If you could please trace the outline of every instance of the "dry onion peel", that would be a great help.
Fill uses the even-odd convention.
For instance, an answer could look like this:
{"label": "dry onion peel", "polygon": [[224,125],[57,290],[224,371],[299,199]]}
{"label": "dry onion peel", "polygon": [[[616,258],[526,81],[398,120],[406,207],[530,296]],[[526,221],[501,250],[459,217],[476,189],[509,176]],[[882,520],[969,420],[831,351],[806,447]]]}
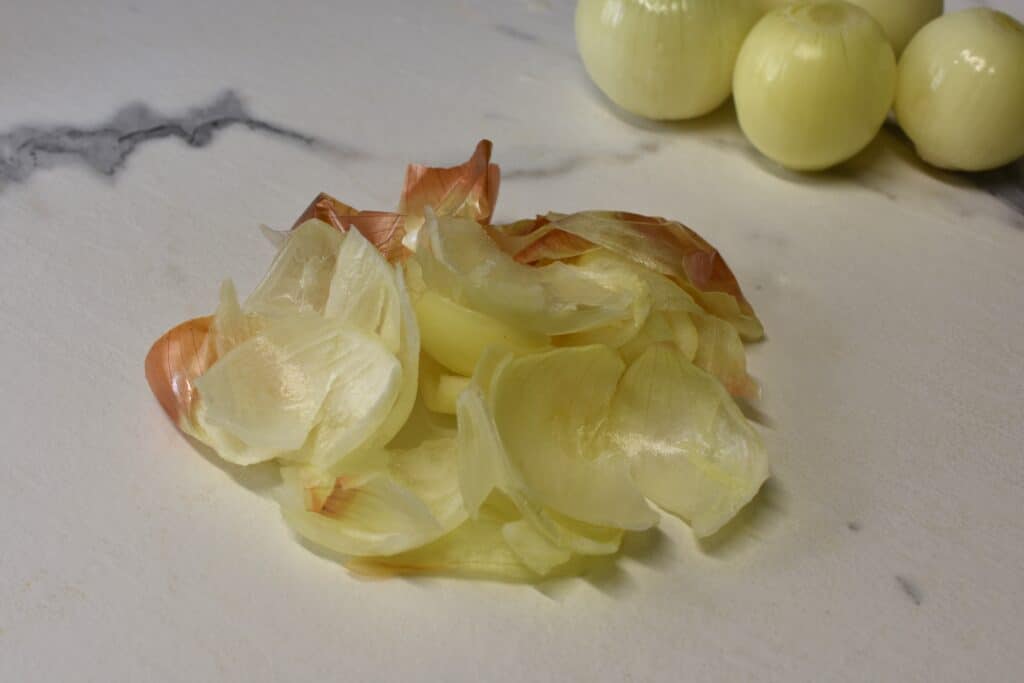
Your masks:
{"label": "dry onion peel", "polygon": [[624,366],[618,355],[603,345],[562,349],[514,358],[496,372],[490,390],[490,408],[508,460],[517,468],[534,500],[575,519],[592,524],[632,530],[645,530],[657,522],[657,517],[634,486],[626,471],[626,462],[603,454],[596,441],[599,427],[606,415]]}
{"label": "dry onion peel", "polygon": [[635,480],[645,495],[662,507],[685,518],[698,536],[707,536],[715,532],[752,498],[769,475],[767,460],[760,438],[719,383],[687,361],[675,348],[659,344],[651,347],[628,368],[614,398],[604,433],[610,451],[621,455],[632,463]]}
{"label": "dry onion peel", "polygon": [[430,411],[442,414],[455,415],[458,396],[466,389],[470,382],[470,378],[460,375],[451,374],[428,354],[421,354],[419,370],[420,374],[419,385],[422,398],[425,405]]}
{"label": "dry onion peel", "polygon": [[384,576],[408,574],[442,574],[461,577],[519,582],[536,581],[539,575],[523,563],[502,534],[504,526],[514,520],[503,511],[489,506],[479,517],[465,522],[450,533],[424,546],[396,555],[372,557],[355,557],[345,565],[354,573],[369,576]]}
{"label": "dry onion peel", "polygon": [[468,218],[483,224],[489,224],[495,207],[500,179],[500,168],[495,164],[489,163],[493,144],[488,140],[482,140],[477,146],[471,158],[463,164],[450,168],[436,168],[412,163],[407,169],[399,210],[404,214],[421,218],[429,206],[436,214]]}
{"label": "dry onion peel", "polygon": [[469,162],[453,169],[410,167],[400,213],[362,212],[322,194],[282,240],[272,268],[243,305],[227,281],[214,316],[187,321],[161,337],[146,358],[146,374],[155,395],[177,426],[238,465],[274,460],[283,474],[277,497],[288,525],[309,541],[348,556],[351,571],[370,574],[437,573],[517,581],[584,572],[588,557],[615,554],[626,531],[648,528],[659,520],[648,500],[688,520],[698,536],[713,532],[754,495],[768,473],[762,445],[728,394],[751,395],[757,387],[746,373],[742,339],[759,339],[763,328],[717,250],[680,223],[619,212],[556,214],[502,226],[488,225],[497,192],[498,168],[489,162],[490,144],[482,142]]}
{"label": "dry onion peel", "polygon": [[461,305],[488,315],[508,325],[538,335],[558,335],[591,329],[633,316],[633,296],[631,292],[612,289],[561,262],[532,267],[518,262],[473,221],[429,214],[419,236],[416,260],[422,267],[424,280],[427,286]]}
{"label": "dry onion peel", "polygon": [[346,555],[391,555],[422,546],[433,541],[459,526],[466,518],[458,493],[453,439],[424,441],[416,448],[388,453],[387,468],[353,476],[338,477],[293,467],[282,468],[283,485],[278,497],[285,519],[300,535],[322,546]]}
{"label": "dry onion peel", "polygon": [[212,318],[207,316],[186,321],[169,330],[156,341],[148,352],[145,362],[145,373],[151,389],[163,409],[175,425],[181,428],[190,420],[192,408],[198,397],[194,383],[217,359],[214,350],[206,343]]}
{"label": "dry onion peel", "polygon": [[424,350],[450,371],[466,376],[472,375],[480,357],[488,346],[496,345],[525,351],[542,349],[550,345],[550,340],[547,336],[522,330],[485,314],[458,304],[433,290],[428,290],[416,299],[415,308]]}
{"label": "dry onion peel", "polygon": [[[555,230],[563,231],[625,257],[651,270],[667,275],[692,294],[708,312],[719,316],[733,324],[746,341],[756,341],[764,335],[763,327],[728,265],[716,249],[691,229],[679,222],[625,212],[607,211],[587,211],[566,215],[554,215],[552,220],[538,229],[544,231],[537,238],[548,236]],[[580,256],[581,241],[566,241],[572,249],[561,256],[553,251],[552,239],[545,254],[547,259],[562,259]],[[517,260],[531,262],[528,247],[524,246],[516,256]]]}
{"label": "dry onion peel", "polygon": [[247,340],[221,358],[195,381],[202,398],[194,417],[195,435],[234,464],[252,464],[276,458],[322,463],[358,449],[383,422],[397,399],[402,378],[401,365],[379,340],[355,330],[343,328],[330,319],[302,316],[279,322]]}
{"label": "dry onion peel", "polygon": [[346,232],[351,229],[359,231],[390,261],[400,261],[407,257],[408,253],[402,243],[405,233],[406,217],[397,213],[373,211],[360,211],[322,192],[312,202],[293,225],[293,229],[308,220],[315,219],[325,222],[341,232]]}

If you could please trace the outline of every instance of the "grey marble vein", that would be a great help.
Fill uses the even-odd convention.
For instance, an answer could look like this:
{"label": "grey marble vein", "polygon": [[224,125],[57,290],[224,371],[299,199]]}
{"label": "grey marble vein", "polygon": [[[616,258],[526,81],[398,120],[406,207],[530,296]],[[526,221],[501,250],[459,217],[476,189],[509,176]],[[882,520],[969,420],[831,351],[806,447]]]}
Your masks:
{"label": "grey marble vein", "polygon": [[900,590],[912,601],[915,606],[920,606],[923,602],[923,596],[919,588],[913,581],[906,577],[897,575],[895,578]]}
{"label": "grey marble vein", "polygon": [[575,61],[578,57],[574,44],[565,45],[564,43],[548,41],[536,33],[505,23],[498,23],[489,26],[494,32],[506,38],[540,50],[544,50],[549,56],[556,54],[562,57],[568,57]]}
{"label": "grey marble vein", "polygon": [[82,163],[100,174],[112,177],[116,175],[139,145],[151,140],[172,137],[180,139],[192,147],[204,147],[211,142],[218,131],[231,126],[241,126],[250,130],[287,140],[344,158],[358,158],[363,155],[356,149],[256,117],[249,113],[240,97],[232,91],[225,91],[208,104],[193,108],[179,116],[163,115],[142,103],[130,104],[120,109],[107,121],[95,127],[85,128],[63,125],[47,127],[21,126],[0,135],[0,192],[8,185],[26,180],[35,170]]}
{"label": "grey marble vein", "polygon": [[533,34],[510,25],[502,24],[497,24],[492,27],[497,33],[521,42],[533,44],[537,44],[539,40],[537,36]]}
{"label": "grey marble vein", "polygon": [[503,170],[502,177],[506,179],[545,179],[565,175],[581,167],[597,163],[604,163],[629,164],[640,160],[645,156],[655,153],[660,147],[660,143],[653,141],[648,141],[637,145],[634,149],[627,151],[579,154],[566,156],[549,164],[523,167],[513,167]]}

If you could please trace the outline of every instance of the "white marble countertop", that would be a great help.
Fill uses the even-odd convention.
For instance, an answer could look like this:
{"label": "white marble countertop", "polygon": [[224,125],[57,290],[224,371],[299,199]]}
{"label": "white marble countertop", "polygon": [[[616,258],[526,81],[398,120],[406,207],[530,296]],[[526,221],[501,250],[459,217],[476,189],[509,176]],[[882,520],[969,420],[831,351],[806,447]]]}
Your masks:
{"label": "white marble countertop", "polygon": [[[1014,680],[1024,671],[1024,426],[1024,188],[1010,173],[983,182],[926,172],[891,131],[850,165],[818,177],[787,177],[758,160],[740,134],[729,106],[705,120],[675,125],[640,125],[614,114],[588,83],[575,56],[569,0],[405,2],[42,2],[1,11],[0,65],[0,374],[5,398],[0,415],[0,681],[574,681],[911,681]],[[161,413],[143,378],[142,361],[149,344],[172,323],[213,309],[219,279],[231,275],[243,291],[255,283],[272,256],[256,225],[287,225],[321,189],[360,207],[393,207],[407,161],[455,163],[487,136],[504,171],[499,218],[550,210],[620,208],[681,219],[709,237],[727,255],[767,326],[769,339],[751,350],[776,477],[733,530],[700,547],[677,520],[629,544],[616,571],[539,588],[441,579],[364,582],[293,541],[272,503],[231,481],[236,474],[196,455]],[[1024,17],[1024,1],[994,3]]]}

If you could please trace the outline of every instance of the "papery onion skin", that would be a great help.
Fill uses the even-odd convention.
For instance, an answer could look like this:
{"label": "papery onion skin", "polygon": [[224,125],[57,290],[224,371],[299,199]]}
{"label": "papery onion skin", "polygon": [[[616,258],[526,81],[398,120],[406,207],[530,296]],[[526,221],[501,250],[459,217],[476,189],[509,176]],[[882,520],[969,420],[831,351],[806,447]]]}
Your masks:
{"label": "papery onion skin", "polygon": [[344,232],[354,228],[360,232],[391,262],[404,261],[410,253],[402,242],[408,232],[417,229],[421,223],[425,209],[429,206],[438,214],[465,217],[484,223],[489,222],[495,206],[500,180],[500,167],[490,162],[492,143],[488,140],[480,140],[468,162],[452,167],[433,167],[417,164],[408,165],[398,213],[375,211],[360,211],[325,193],[320,193],[294,223],[293,228],[312,218],[321,220]]}
{"label": "papery onion skin", "polygon": [[424,349],[438,362],[454,373],[466,376],[472,375],[480,356],[487,346],[494,344],[516,350],[538,350],[549,346],[549,338],[507,325],[496,319],[474,310],[461,306],[429,289],[414,303]]}
{"label": "papery onion skin", "polygon": [[[742,341],[761,337],[761,326],[717,250],[680,223],[619,212],[553,214],[507,226],[487,225],[497,190],[498,168],[489,162],[490,143],[482,141],[470,162],[450,170],[410,166],[401,213],[361,212],[325,194],[318,197],[291,232],[281,232],[280,250],[267,276],[242,306],[228,280],[215,316],[187,321],[162,336],[146,358],[146,375],[158,400],[180,429],[214,448],[224,460],[243,465],[274,459],[283,478],[274,492],[290,527],[311,542],[353,557],[348,567],[359,574],[438,573],[515,581],[579,574],[598,556],[617,553],[626,529],[643,530],[659,521],[644,496],[690,521],[698,537],[713,532],[753,495],[767,471],[757,439],[725,392],[750,393]],[[459,304],[462,287],[489,288],[508,298],[534,293],[551,330],[534,334]],[[659,435],[677,456],[669,468],[629,445],[655,443]],[[424,278],[422,258],[436,250],[435,267],[451,268],[450,278]],[[597,344],[551,349],[575,336],[602,340]],[[687,371],[711,387],[686,392]],[[420,239],[414,235],[434,205],[442,219],[428,221]],[[615,398],[628,377],[633,391],[626,403]],[[691,478],[687,455],[708,476]],[[721,404],[727,419],[704,425]],[[477,299],[503,310],[501,295]],[[657,352],[675,360],[659,365],[648,361]],[[616,405],[617,431],[607,428]],[[496,269],[473,270],[481,259]],[[517,324],[536,325],[534,312]],[[736,465],[717,461],[719,450]]]}
{"label": "papery onion skin", "polygon": [[689,119],[708,113],[723,103],[730,95],[732,71],[741,43],[758,18],[758,9],[751,0],[580,0],[577,6],[575,21],[577,46],[584,65],[593,82],[617,105],[629,112],[652,119]]}
{"label": "papery onion skin", "polygon": [[[334,488],[304,487],[300,490],[305,504],[320,504],[317,509],[305,509],[282,501],[281,512],[287,524],[301,536],[318,545],[339,553],[355,555],[388,555],[403,552],[431,542],[445,533],[424,502],[385,473],[365,475],[355,486],[346,486],[342,477]],[[298,488],[303,485],[288,471],[294,468],[282,468],[282,474],[288,487]]]}
{"label": "papery onion skin", "polygon": [[[558,228],[549,217],[542,217],[530,222],[533,227],[529,230],[505,242],[511,247],[515,258],[519,263],[534,264],[541,264],[556,260],[563,260],[586,254],[601,248],[596,244],[579,236]],[[499,244],[505,228],[517,229],[517,224],[502,226],[497,230]]]}
{"label": "papery onion skin", "polygon": [[[897,56],[902,52],[918,30],[934,19],[942,15],[944,8],[944,0],[846,0],[852,4],[859,6],[868,11],[881,25]],[[795,4],[800,0],[760,0],[762,8],[766,11],[779,7]]]}
{"label": "papery onion skin", "polygon": [[895,106],[897,119],[922,159],[937,167],[954,170],[979,171],[997,168],[1024,155],[1024,25],[1004,13],[985,8],[976,8],[943,16],[923,28],[908,45],[899,64],[899,81]]}
{"label": "papery onion skin", "polygon": [[300,312],[323,314],[333,275],[336,268],[338,250],[344,239],[344,234],[325,222],[312,219],[291,230],[280,246],[278,252],[263,278],[246,298],[243,306],[246,311],[272,318],[278,318]]}
{"label": "papery onion skin", "polygon": [[[193,383],[218,359],[213,344],[205,344],[213,318],[207,316],[186,321],[169,330],[153,344],[145,359],[145,373],[152,391],[163,409],[179,428],[185,429],[199,395]],[[500,167],[490,162],[492,143],[481,139],[469,161],[451,168],[434,167],[412,164],[408,166],[401,204],[405,211],[421,211],[424,205],[441,198],[459,214],[484,222],[490,219],[497,197],[500,175]],[[407,228],[407,216],[397,213],[358,210],[326,194],[321,192],[293,223],[293,229],[313,218],[321,220],[343,232],[354,228],[362,234],[391,262],[405,261],[410,252],[401,244]]]}
{"label": "papery onion skin", "polygon": [[552,336],[592,329],[632,315],[632,293],[614,290],[559,261],[536,268],[519,263],[476,223],[468,219],[429,216],[417,237],[416,261],[420,266],[425,284],[461,306],[483,313],[509,326],[544,336]]}
{"label": "papery onion skin", "polygon": [[403,261],[409,254],[402,242],[405,232],[406,217],[400,214],[374,211],[359,211],[325,193],[320,193],[300,216],[293,225],[293,229],[310,219],[319,219],[333,226],[343,232],[354,228],[362,234],[391,262]]}
{"label": "papery onion skin", "polygon": [[493,378],[488,398],[493,419],[509,462],[520,473],[534,500],[574,519],[594,525],[642,531],[657,523],[657,517],[630,481],[624,461],[606,457],[595,440],[625,366],[613,351],[602,345],[559,349],[511,359]]}
{"label": "papery onion skin", "polygon": [[426,407],[435,413],[456,415],[456,403],[459,395],[468,386],[470,379],[464,376],[450,374],[435,360],[429,354],[423,353],[420,358],[419,367],[420,376],[418,389],[421,398]]}
{"label": "papery onion skin", "polygon": [[497,240],[507,247],[515,245],[515,260],[532,264],[539,255],[544,261],[570,259],[592,250],[595,244],[669,277],[697,298],[705,309],[733,324],[745,340],[755,341],[763,337],[764,329],[730,268],[718,250],[693,230],[681,223],[662,218],[617,211],[583,211],[568,215],[550,214],[547,221],[536,221],[533,231],[527,231],[525,225],[497,226],[496,230],[504,233],[508,228],[515,234],[516,240]]}
{"label": "papery onion skin", "polygon": [[169,330],[154,343],[145,359],[145,374],[151,390],[166,413],[179,428],[190,418],[194,404],[198,397],[195,382],[217,359],[213,345],[207,342],[213,317],[207,316],[186,321]]}
{"label": "papery onion skin", "polygon": [[484,224],[489,223],[496,203],[500,181],[500,167],[490,162],[492,143],[488,140],[480,140],[472,156],[467,162],[451,168],[431,167],[413,163],[408,166],[399,211],[404,214],[422,217],[426,208],[431,207],[436,214],[470,218]]}
{"label": "papery onion skin", "polygon": [[508,520],[502,515],[490,512],[476,519],[468,520],[452,532],[425,546],[393,556],[352,558],[346,565],[349,570],[358,575],[377,577],[412,574],[436,574],[515,582],[537,581],[538,575],[523,564],[504,540],[502,530]]}
{"label": "papery onion skin", "polygon": [[752,30],[739,55],[734,76],[733,89],[739,123],[747,137],[760,152],[786,168],[802,171],[823,170],[849,159],[869,144],[877,135],[891,107],[895,92],[896,70],[894,53],[879,24],[864,10],[844,2],[801,3],[769,12]]}
{"label": "papery onion skin", "polygon": [[674,347],[656,343],[632,363],[621,380],[604,427],[609,449],[633,463],[633,478],[644,494],[661,507],[687,520],[698,537],[706,537],[716,532],[750,501],[770,474],[766,453],[760,438],[718,381],[691,364]]}

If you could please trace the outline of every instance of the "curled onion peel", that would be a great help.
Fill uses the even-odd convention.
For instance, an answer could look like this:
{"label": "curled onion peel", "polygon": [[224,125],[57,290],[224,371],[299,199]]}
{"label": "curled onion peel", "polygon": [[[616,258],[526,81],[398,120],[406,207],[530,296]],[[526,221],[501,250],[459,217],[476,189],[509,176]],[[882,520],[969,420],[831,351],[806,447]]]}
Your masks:
{"label": "curled onion peel", "polygon": [[415,301],[415,308],[424,350],[450,371],[467,376],[472,375],[480,357],[489,346],[498,345],[524,351],[543,349],[551,344],[549,338],[545,335],[522,330],[485,314],[458,304],[433,290],[428,290]]}
{"label": "curled onion peel", "polygon": [[[536,263],[530,252],[530,245],[539,240],[548,240],[550,249],[545,255],[546,260],[567,260],[593,250],[596,246],[624,257],[669,278],[691,295],[706,311],[731,322],[747,342],[763,338],[763,327],[725,260],[716,249],[693,230],[681,223],[660,218],[618,211],[585,211],[567,215],[553,214],[525,238],[520,236],[521,247],[514,257],[521,262]],[[560,233],[568,233],[578,239],[566,241]],[[555,245],[568,246],[568,250],[560,253],[555,249]]]}
{"label": "curled onion peel", "polygon": [[760,339],[764,330],[727,265],[713,247],[682,223],[618,212],[554,214],[506,225],[488,225],[497,191],[498,168],[490,163],[490,143],[479,145],[471,161],[452,169],[410,168],[399,213],[361,212],[322,194],[280,241],[279,252],[263,281],[241,304],[230,281],[224,283],[216,313],[178,325],[158,340],[146,358],[146,375],[160,404],[181,430],[212,446],[225,460],[244,465],[271,460],[279,465],[283,481],[275,493],[285,520],[302,538],[348,556],[351,571],[370,574],[433,573],[521,581],[585,571],[592,557],[616,554],[627,531],[647,529],[659,520],[650,502],[687,520],[698,535],[713,533],[754,495],[769,472],[763,448],[729,395],[752,395],[757,388],[746,372],[743,340]]}
{"label": "curled onion peel", "polygon": [[388,555],[400,553],[429,543],[458,527],[466,518],[459,494],[455,465],[454,441],[449,438],[424,442],[410,450],[387,452],[387,465],[379,469],[336,477],[320,471],[289,467],[282,468],[283,485],[278,497],[286,521],[299,534],[317,544],[346,555]]}
{"label": "curled onion peel", "polygon": [[[691,364],[674,348],[658,343],[652,346],[629,366],[614,398],[603,434],[610,452],[619,454],[632,463],[634,479],[645,495],[663,508],[687,520],[698,537],[713,534],[754,496],[768,476],[767,458],[760,439],[722,386],[712,377]],[[652,411],[651,405],[662,407]]]}
{"label": "curled onion peel", "polygon": [[560,262],[532,267],[518,262],[474,222],[464,219],[428,215],[419,237],[416,259],[422,268],[424,280],[427,286],[463,306],[486,314],[510,326],[545,336],[583,331],[632,316],[632,293],[609,287]]}
{"label": "curled onion peel", "polygon": [[523,563],[503,535],[503,527],[514,520],[514,513],[489,505],[474,519],[465,522],[454,530],[429,544],[396,555],[371,557],[355,557],[346,564],[350,570],[360,575],[379,576],[410,574],[442,574],[470,578],[512,581],[536,581],[540,575]]}

